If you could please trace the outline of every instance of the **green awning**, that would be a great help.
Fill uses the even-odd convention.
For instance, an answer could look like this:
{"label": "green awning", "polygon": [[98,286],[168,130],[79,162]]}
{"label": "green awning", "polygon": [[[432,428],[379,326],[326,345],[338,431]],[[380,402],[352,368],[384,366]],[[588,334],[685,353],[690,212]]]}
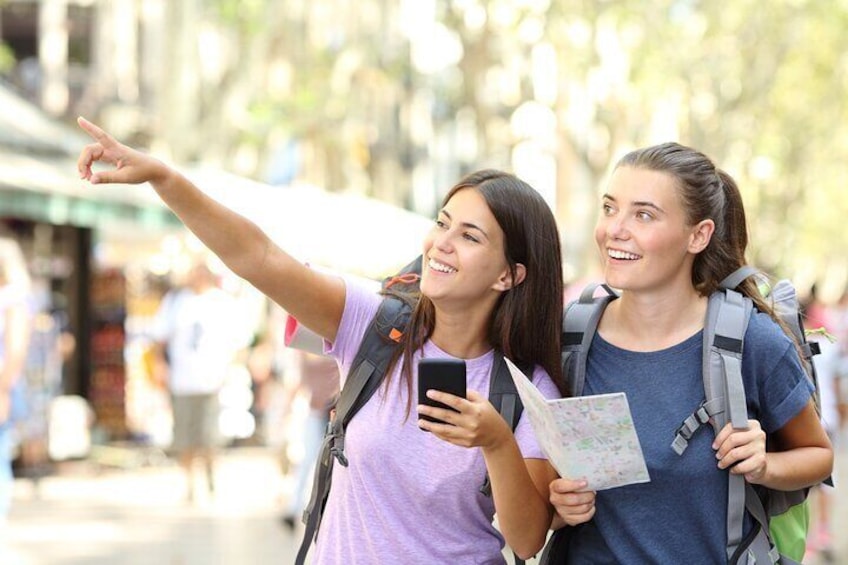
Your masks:
{"label": "green awning", "polygon": [[35,192],[21,189],[0,183],[0,215],[8,217],[16,217],[58,225],[72,225],[82,227],[100,228],[115,224],[122,224],[140,229],[156,231],[171,229],[182,225],[173,213],[164,207],[145,206],[109,200],[100,201],[91,199],[47,192]]}

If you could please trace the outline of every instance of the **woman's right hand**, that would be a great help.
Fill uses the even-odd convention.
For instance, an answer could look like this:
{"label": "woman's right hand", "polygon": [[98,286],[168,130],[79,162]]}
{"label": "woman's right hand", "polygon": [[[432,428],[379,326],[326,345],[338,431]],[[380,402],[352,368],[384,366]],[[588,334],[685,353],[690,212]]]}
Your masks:
{"label": "woman's right hand", "polygon": [[[96,141],[84,147],[78,159],[78,170],[81,178],[89,180],[92,184],[113,183],[140,184],[138,183],[160,181],[166,178],[170,170],[165,164],[155,158],[120,143],[99,127],[80,116],[77,121],[80,127]],[[96,162],[104,162],[115,166],[114,170],[108,171],[92,172],[92,165]]]}
{"label": "woman's right hand", "polygon": [[586,488],[587,484],[586,480],[574,480],[559,478],[550,483],[550,501],[558,515],[566,526],[575,526],[587,522],[595,515],[595,491],[580,490]]}

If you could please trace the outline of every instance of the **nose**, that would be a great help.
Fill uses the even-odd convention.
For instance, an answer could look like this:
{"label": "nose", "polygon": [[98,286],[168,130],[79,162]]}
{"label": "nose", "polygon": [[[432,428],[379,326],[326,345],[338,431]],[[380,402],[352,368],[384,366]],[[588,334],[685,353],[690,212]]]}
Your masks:
{"label": "nose", "polygon": [[605,224],[605,231],[607,236],[611,239],[625,239],[629,232],[628,232],[626,223],[622,214],[617,214],[614,216],[604,218]]}
{"label": "nose", "polygon": [[434,246],[441,251],[449,251],[453,248],[452,237],[452,233],[450,229],[446,229],[440,231],[435,234],[433,241]]}

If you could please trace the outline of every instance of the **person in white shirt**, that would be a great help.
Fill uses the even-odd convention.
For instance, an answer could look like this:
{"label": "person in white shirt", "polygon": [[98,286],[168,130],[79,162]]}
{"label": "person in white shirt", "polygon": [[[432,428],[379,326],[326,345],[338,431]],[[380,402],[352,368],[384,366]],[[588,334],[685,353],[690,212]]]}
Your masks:
{"label": "person in white shirt", "polygon": [[240,343],[237,331],[235,299],[217,286],[217,277],[205,263],[196,263],[188,273],[187,286],[170,292],[165,296],[155,318],[153,336],[157,343],[155,349],[167,372],[166,380],[171,397],[173,413],[173,439],[171,447],[186,475],[188,501],[194,500],[193,465],[196,459],[202,462],[206,473],[208,492],[214,494],[214,456],[219,441],[218,424],[218,395]]}

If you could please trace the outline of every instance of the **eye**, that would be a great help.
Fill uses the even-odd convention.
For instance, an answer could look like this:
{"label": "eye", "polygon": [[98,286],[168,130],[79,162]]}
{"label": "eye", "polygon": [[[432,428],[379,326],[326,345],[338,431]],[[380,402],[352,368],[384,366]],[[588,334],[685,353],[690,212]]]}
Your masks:
{"label": "eye", "polygon": [[469,232],[464,232],[463,234],[463,238],[472,242],[476,243],[480,243],[480,239],[478,237],[473,234]]}
{"label": "eye", "polygon": [[641,210],[636,213],[637,220],[638,219],[647,222],[653,220],[654,218],[653,214],[650,212],[645,210]]}
{"label": "eye", "polygon": [[609,216],[613,214],[614,212],[614,207],[608,202],[604,202],[602,205],[602,212],[604,216]]}
{"label": "eye", "polygon": [[447,223],[443,220],[439,218],[435,219],[435,224],[438,228],[445,229],[447,228]]}

